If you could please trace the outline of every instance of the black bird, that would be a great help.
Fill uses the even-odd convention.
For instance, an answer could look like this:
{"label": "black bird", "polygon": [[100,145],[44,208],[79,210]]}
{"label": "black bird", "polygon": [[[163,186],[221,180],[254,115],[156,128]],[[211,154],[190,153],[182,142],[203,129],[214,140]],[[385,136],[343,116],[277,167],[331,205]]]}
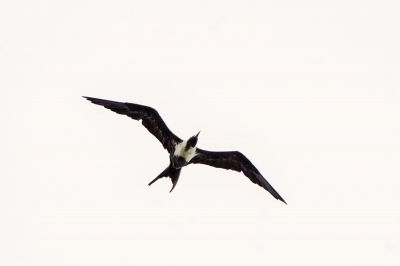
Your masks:
{"label": "black bird", "polygon": [[173,185],[170,193],[174,188],[178,181],[180,174],[182,168],[190,164],[204,164],[219,168],[229,169],[244,173],[252,182],[259,185],[272,194],[277,199],[285,203],[285,201],[271,185],[266,180],[249,160],[241,153],[237,151],[214,152],[201,149],[196,147],[198,137],[200,132],[184,141],[175,135],[167,126],[157,111],[150,107],[132,103],[126,103],[88,97],[83,97],[95,104],[101,105],[108,109],[120,114],[126,115],[136,120],[142,120],[142,124],[146,127],[148,131],[152,134],[161,142],[163,146],[170,154],[170,163],[168,167],[153,180],[149,184],[149,186],[162,177],[170,177]]}

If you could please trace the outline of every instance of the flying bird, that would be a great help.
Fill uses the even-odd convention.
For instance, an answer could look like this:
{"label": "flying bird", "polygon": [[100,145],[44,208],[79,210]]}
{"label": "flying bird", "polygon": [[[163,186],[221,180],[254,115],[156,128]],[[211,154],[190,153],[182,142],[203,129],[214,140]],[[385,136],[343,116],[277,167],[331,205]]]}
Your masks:
{"label": "flying bird", "polygon": [[173,183],[170,192],[174,189],[178,181],[182,168],[190,164],[204,164],[218,168],[222,168],[242,172],[254,183],[259,185],[272,194],[272,196],[286,204],[285,200],[277,192],[266,180],[252,163],[243,154],[238,151],[223,151],[217,152],[204,150],[197,147],[199,132],[187,140],[183,140],[174,134],[167,126],[159,114],[155,109],[150,107],[132,103],[126,103],[101,99],[83,96],[94,104],[100,105],[119,114],[125,115],[133,119],[142,121],[143,126],[161,142],[164,148],[169,152],[170,162],[169,166],[147,185],[149,186],[159,179],[165,177],[169,177]]}

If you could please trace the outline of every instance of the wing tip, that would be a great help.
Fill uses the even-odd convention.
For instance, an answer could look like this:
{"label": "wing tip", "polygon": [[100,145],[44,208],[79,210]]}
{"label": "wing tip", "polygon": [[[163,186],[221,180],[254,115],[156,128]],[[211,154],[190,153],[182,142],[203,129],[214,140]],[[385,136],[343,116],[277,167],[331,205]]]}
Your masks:
{"label": "wing tip", "polygon": [[82,96],[83,98],[93,103],[94,103],[95,98],[90,97],[86,96]]}
{"label": "wing tip", "polygon": [[97,99],[95,98],[86,96],[82,96],[83,98],[89,101],[93,102],[93,100]]}
{"label": "wing tip", "polygon": [[279,200],[283,202],[284,204],[288,205],[286,201],[281,197],[277,198],[277,200]]}
{"label": "wing tip", "polygon": [[107,108],[106,104],[107,105],[116,104],[123,104],[119,102],[116,102],[108,100],[97,98],[85,96],[81,96],[84,98],[94,104],[101,105]]}
{"label": "wing tip", "polygon": [[277,190],[273,190],[273,192],[272,192],[268,190],[268,192],[270,192],[273,197],[278,200],[286,204],[287,205],[288,205],[286,201],[280,196],[278,192],[275,191]]}

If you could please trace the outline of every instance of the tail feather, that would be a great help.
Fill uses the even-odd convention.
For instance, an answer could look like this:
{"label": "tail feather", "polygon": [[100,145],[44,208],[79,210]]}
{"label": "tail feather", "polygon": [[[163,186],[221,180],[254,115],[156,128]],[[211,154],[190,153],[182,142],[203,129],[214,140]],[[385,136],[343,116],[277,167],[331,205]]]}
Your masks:
{"label": "tail feather", "polygon": [[180,172],[180,168],[177,176],[170,176],[171,180],[173,185],[170,191],[170,193],[172,192],[176,185],[178,181]]}
{"label": "tail feather", "polygon": [[154,179],[148,184],[150,186],[156,181],[159,179],[163,177],[167,177],[169,174],[169,170],[170,166],[167,167],[167,168]]}
{"label": "tail feather", "polygon": [[153,184],[154,182],[163,177],[170,177],[173,185],[170,191],[171,192],[172,192],[176,185],[179,179],[181,169],[175,169],[170,165],[154,179],[148,184],[149,186]]}

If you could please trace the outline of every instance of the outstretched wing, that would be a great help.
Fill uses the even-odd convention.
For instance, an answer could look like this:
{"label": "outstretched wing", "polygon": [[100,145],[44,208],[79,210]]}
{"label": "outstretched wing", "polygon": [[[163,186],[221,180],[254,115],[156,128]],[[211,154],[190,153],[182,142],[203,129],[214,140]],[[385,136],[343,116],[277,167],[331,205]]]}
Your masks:
{"label": "outstretched wing", "polygon": [[219,168],[222,168],[242,172],[254,183],[259,185],[272,194],[276,199],[280,200],[286,204],[285,200],[281,197],[278,193],[267,181],[260,173],[252,163],[241,153],[237,151],[219,152],[213,152],[200,149],[196,148],[196,156],[189,163],[204,164]]}
{"label": "outstretched wing", "polygon": [[100,99],[89,97],[83,97],[95,104],[104,106],[104,107],[113,111],[119,114],[127,115],[133,119],[138,120],[142,120],[142,124],[146,127],[148,131],[156,137],[162,144],[164,148],[168,150],[169,153],[173,152],[175,144],[181,142],[182,140],[171,132],[159,114],[156,110],[150,107],[145,106],[132,103],[125,103]]}

